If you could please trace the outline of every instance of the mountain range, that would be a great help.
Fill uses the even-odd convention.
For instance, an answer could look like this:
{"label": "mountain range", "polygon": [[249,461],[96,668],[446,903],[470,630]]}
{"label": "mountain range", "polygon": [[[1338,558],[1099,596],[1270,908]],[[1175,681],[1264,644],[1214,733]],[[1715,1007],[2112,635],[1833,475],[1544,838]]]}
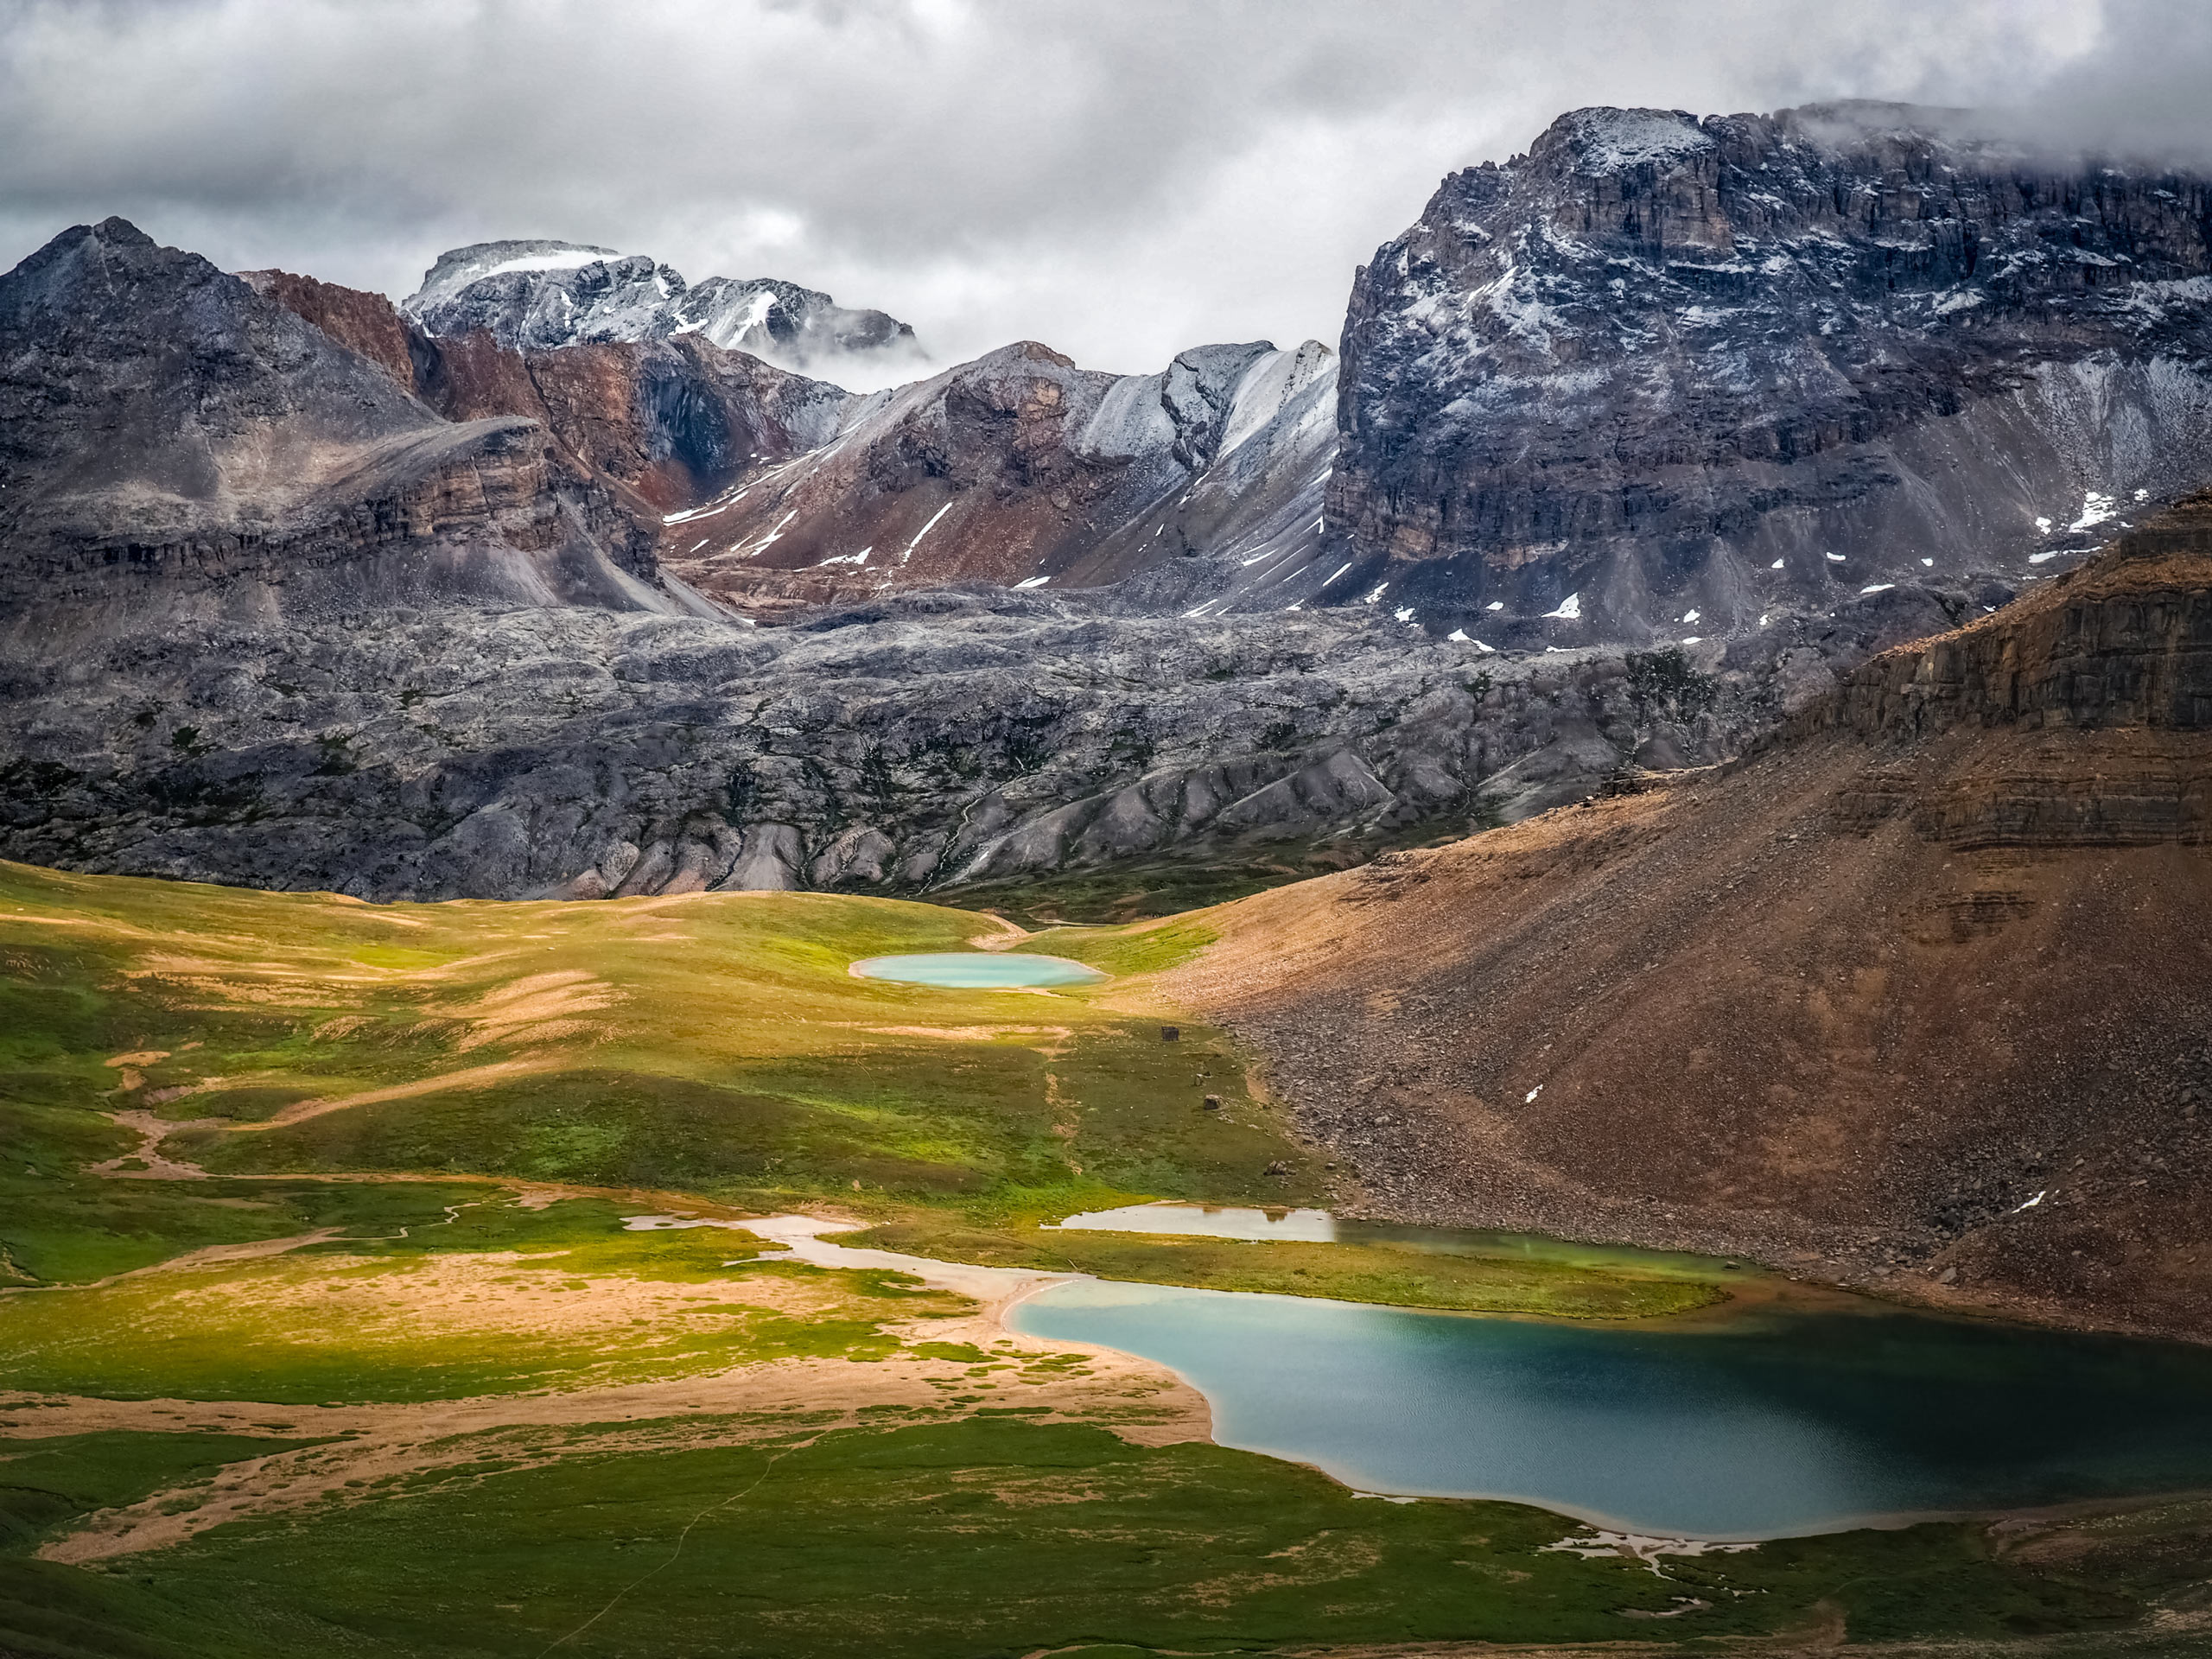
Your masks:
{"label": "mountain range", "polygon": [[685,279],[649,257],[556,240],[486,243],[443,254],[405,303],[275,270],[231,276],[118,220],[68,230],[0,281],[0,586],[8,643],[4,851],[66,865],[420,897],[839,885],[910,891],[1097,874],[1139,900],[1162,864],[1261,882],[1580,798],[1629,770],[1716,760],[1826,694],[1868,653],[1986,615],[2202,481],[2212,289],[2203,180],[2030,156],[1894,105],[1836,105],[1743,118],[1599,109],[1563,116],[1521,157],[1458,173],[1353,284],[1342,344],[1196,346],[1153,375],[1109,376],[1024,341],[888,390],[856,393],[792,367],[912,351],[910,327],[783,283]]}

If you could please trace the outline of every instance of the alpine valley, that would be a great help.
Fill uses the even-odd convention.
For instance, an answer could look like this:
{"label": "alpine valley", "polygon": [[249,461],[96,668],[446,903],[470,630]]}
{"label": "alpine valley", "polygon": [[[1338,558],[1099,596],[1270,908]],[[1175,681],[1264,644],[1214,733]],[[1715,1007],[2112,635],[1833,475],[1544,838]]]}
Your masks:
{"label": "alpine valley", "polygon": [[687,277],[653,255],[548,238],[443,252],[403,302],[277,269],[231,273],[118,217],[63,230],[0,282],[0,1659],[1202,1654],[2179,1656],[2212,1651],[2212,175],[1982,137],[1961,112],[1853,102],[1754,114],[1579,109],[1509,160],[1458,171],[1353,279],[1338,340],[1194,342],[1151,374],[1094,372],[1034,340],[945,365],[915,326],[779,278]]}

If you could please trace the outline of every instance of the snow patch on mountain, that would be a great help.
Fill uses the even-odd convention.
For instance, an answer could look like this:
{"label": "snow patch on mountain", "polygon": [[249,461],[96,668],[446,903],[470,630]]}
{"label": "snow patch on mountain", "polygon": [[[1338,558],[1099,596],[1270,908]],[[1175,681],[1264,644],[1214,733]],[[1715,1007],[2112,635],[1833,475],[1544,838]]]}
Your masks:
{"label": "snow patch on mountain", "polygon": [[1600,175],[1633,166],[1668,163],[1717,149],[1715,139],[1701,129],[1697,118],[1685,111],[1639,108],[1598,107],[1573,111],[1554,126],[1554,132],[1573,153],[1578,171]]}
{"label": "snow patch on mountain", "polygon": [[518,257],[504,260],[478,273],[474,280],[510,272],[576,270],[593,264],[601,263],[608,256],[620,257],[612,250],[579,247],[557,251]]}

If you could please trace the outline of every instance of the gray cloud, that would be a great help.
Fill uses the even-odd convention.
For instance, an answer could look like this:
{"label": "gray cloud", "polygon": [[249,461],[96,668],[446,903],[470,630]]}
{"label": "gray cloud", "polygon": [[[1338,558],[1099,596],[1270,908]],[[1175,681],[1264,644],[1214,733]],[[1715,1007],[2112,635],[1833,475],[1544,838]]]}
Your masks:
{"label": "gray cloud", "polygon": [[632,0],[620,7],[573,0],[0,0],[0,264],[10,264],[66,224],[118,212],[232,268],[273,264],[403,296],[442,248],[494,237],[551,235],[653,253],[692,276],[781,275],[906,317],[947,360],[1020,336],[1041,339],[1096,366],[1140,370],[1201,339],[1335,337],[1352,267],[1413,219],[1443,172],[1519,150],[1557,112],[1594,102],[1739,111],[1844,95],[2041,109],[2069,143],[2198,147],[2212,29],[2192,3],[2087,0]]}

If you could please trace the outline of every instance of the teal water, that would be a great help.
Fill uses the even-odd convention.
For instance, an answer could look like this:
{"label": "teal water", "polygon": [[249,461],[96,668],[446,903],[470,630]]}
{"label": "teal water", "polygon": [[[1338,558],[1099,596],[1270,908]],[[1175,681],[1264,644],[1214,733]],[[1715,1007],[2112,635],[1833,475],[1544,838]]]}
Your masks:
{"label": "teal water", "polygon": [[854,962],[851,971],[863,976],[899,982],[959,988],[996,988],[1096,982],[1109,976],[1075,961],[1049,956],[1009,952],[944,952],[878,957]]}
{"label": "teal water", "polygon": [[1904,1513],[1984,1509],[2212,1487],[2212,1351],[1877,1312],[1764,1314],[1728,1325],[1675,1331],[1520,1321],[1261,1294],[1080,1281],[1042,1290],[1009,1311],[1012,1327],[1036,1338],[1092,1342],[1167,1364],[1207,1395],[1220,1444],[1313,1464],[1356,1489],[1401,1495],[1512,1498],[1637,1532],[1718,1539],[1806,1535]]}

